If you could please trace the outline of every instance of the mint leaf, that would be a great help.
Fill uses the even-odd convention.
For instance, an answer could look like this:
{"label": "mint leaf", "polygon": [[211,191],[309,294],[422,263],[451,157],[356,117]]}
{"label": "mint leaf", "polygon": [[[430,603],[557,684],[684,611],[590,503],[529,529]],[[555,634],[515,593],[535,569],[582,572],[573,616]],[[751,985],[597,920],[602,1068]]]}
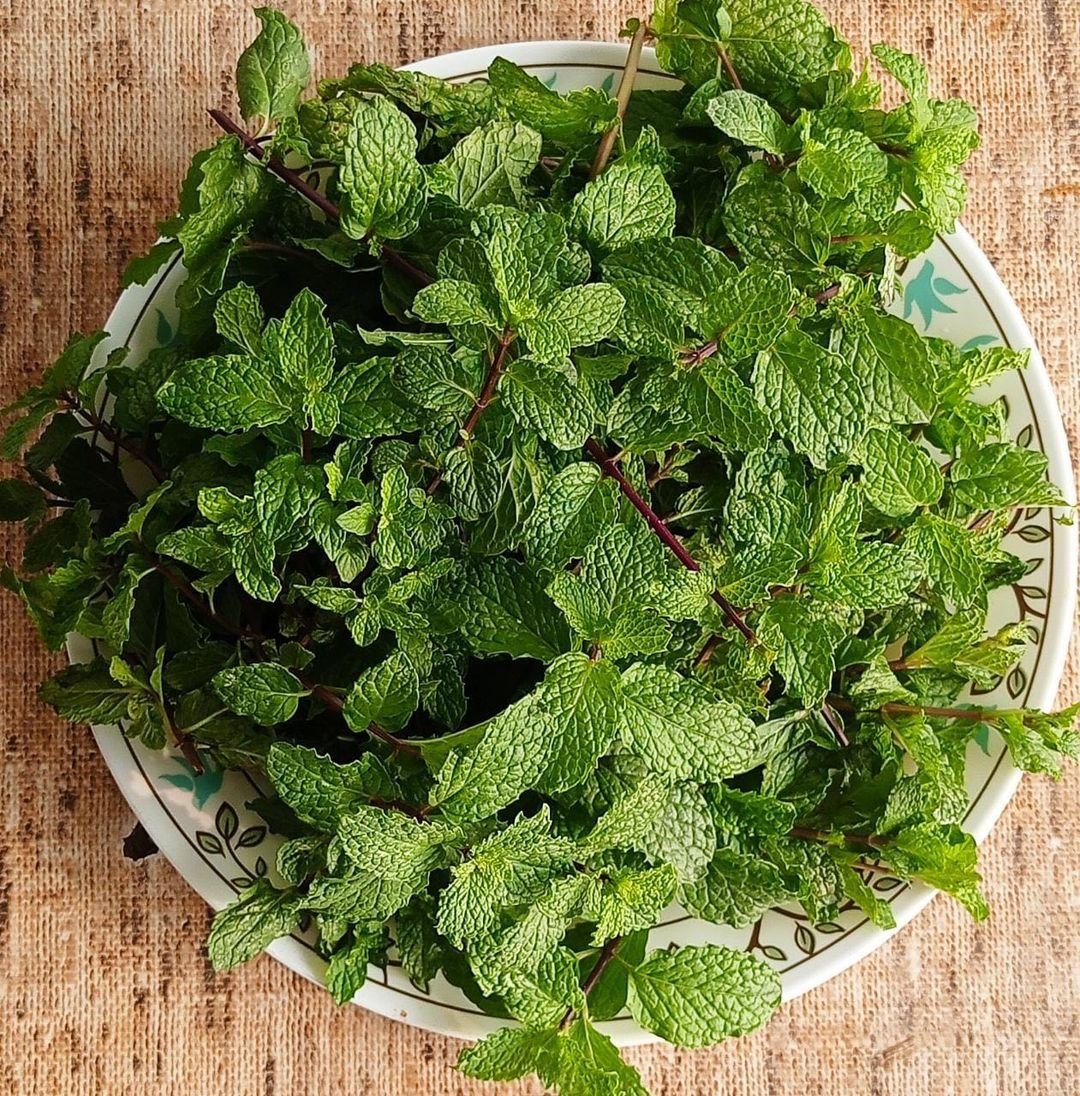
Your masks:
{"label": "mint leaf", "polygon": [[852,452],[860,440],[864,425],[857,397],[858,384],[850,368],[842,358],[819,345],[797,328],[784,334],[759,358],[754,371],[755,392],[759,404],[774,411],[779,432],[817,467],[823,468]]}
{"label": "mint leaf", "polygon": [[960,457],[953,466],[950,478],[951,489],[958,501],[971,508],[994,509],[1023,505],[1056,505],[1064,502],[1060,493],[1047,479],[1047,459],[1044,454],[1020,448],[1010,443],[996,443]]}
{"label": "mint leaf", "polygon": [[602,254],[637,241],[667,237],[673,234],[675,217],[675,199],[659,167],[646,165],[638,166],[616,163],[607,172],[588,184],[574,199],[571,210],[570,229],[592,250]]}
{"label": "mint leaf", "polygon": [[347,723],[354,731],[361,732],[373,723],[391,732],[403,728],[419,705],[419,679],[416,670],[408,656],[403,651],[395,651],[380,663],[361,672],[348,695],[342,713]]}
{"label": "mint leaf", "polygon": [[723,92],[708,102],[705,112],[721,132],[745,145],[779,155],[789,150],[792,144],[791,130],[774,108],[765,100],[756,95],[737,89]]}
{"label": "mint leaf", "polygon": [[522,122],[536,130],[549,140],[576,147],[612,127],[616,121],[616,105],[613,99],[593,88],[575,90],[564,96],[553,91],[540,80],[504,58],[496,57],[488,68],[488,80],[499,104],[515,121]]}
{"label": "mint leaf", "polygon": [[285,422],[292,416],[292,405],[263,363],[254,358],[234,355],[193,360],[177,372],[158,390],[157,401],[165,411],[190,425],[209,429],[233,432]]}
{"label": "mint leaf", "polygon": [[344,139],[344,161],[338,178],[342,192],[341,223],[343,231],[355,239],[379,238],[396,239],[408,235],[417,228],[427,195],[424,173],[416,159],[417,143],[415,130],[407,116],[386,99],[376,98],[365,103],[356,110]]}
{"label": "mint leaf", "polygon": [[310,65],[307,50],[299,31],[282,13],[269,8],[259,8],[254,11],[263,26],[260,33],[239,58],[236,69],[236,85],[242,116],[259,129],[295,116],[300,97],[310,79]]}
{"label": "mint leaf", "polygon": [[478,844],[467,859],[453,869],[451,882],[439,899],[437,930],[458,947],[462,947],[467,939],[485,936],[497,927],[500,911],[506,907],[522,905],[541,899],[554,875],[570,866],[574,856],[574,842],[551,835],[550,812],[545,805],[532,819],[521,816],[504,830],[495,833]]}
{"label": "mint leaf", "polygon": [[792,896],[785,880],[776,866],[753,855],[728,848],[720,848],[716,853],[702,877],[682,886],[679,896],[680,904],[693,915],[718,924],[724,924],[739,928],[753,923],[765,910],[786,900]]}
{"label": "mint leaf", "polygon": [[905,437],[897,430],[889,428],[872,428],[863,439],[861,458],[864,468],[864,484],[868,499],[878,509],[889,516],[904,517],[919,507],[932,506],[939,500],[944,489],[944,480],[938,467],[928,452]]}
{"label": "mint leaf", "polygon": [[431,193],[444,195],[463,208],[473,210],[492,204],[522,206],[526,195],[525,181],[534,169],[540,156],[541,136],[525,125],[502,122],[491,122],[467,135],[458,143],[447,157],[430,166],[427,175]]}
{"label": "mint leaf", "polygon": [[267,772],[276,792],[298,817],[325,832],[333,832],[343,816],[354,806],[377,796],[394,797],[394,783],[374,755],[366,755],[358,761],[340,765],[327,756],[305,747],[282,742],[274,742],[267,756]]}
{"label": "mint leaf", "polygon": [[265,879],[260,879],[245,891],[231,904],[215,915],[206,946],[215,970],[227,970],[256,956],[276,939],[293,931],[299,923],[303,900],[294,892],[277,890]]}
{"label": "mint leaf", "polygon": [[744,1034],[759,1027],[779,1005],[781,996],[780,978],[765,963],[750,955],[727,948],[708,945],[699,947],[684,946],[672,951],[653,951],[630,975],[628,1004],[634,1019],[646,1029],[679,1046],[706,1046],[731,1036]]}
{"label": "mint leaf", "polygon": [[286,722],[296,714],[300,698],[307,695],[307,691],[296,677],[285,667],[271,663],[256,663],[224,669],[213,677],[214,689],[229,708],[238,714],[248,716],[264,727]]}
{"label": "mint leaf", "polygon": [[493,559],[475,562],[456,575],[454,585],[457,608],[463,614],[462,635],[477,653],[489,655],[504,653],[516,657],[531,657],[546,660],[553,659],[569,647],[569,634],[555,607],[529,569],[509,559]]}
{"label": "mint leaf", "polygon": [[712,695],[705,687],[668,669],[638,663],[623,673],[619,722],[621,735],[628,749],[641,758],[649,768],[677,780],[701,779],[712,780],[734,775],[751,767],[755,761],[756,745],[753,724],[734,705]]}
{"label": "mint leaf", "polygon": [[613,482],[603,476],[599,468],[591,462],[579,462],[568,466],[547,482],[523,531],[523,542],[529,562],[535,569],[557,570],[571,560],[582,556],[588,546],[602,530],[614,521],[617,491]]}

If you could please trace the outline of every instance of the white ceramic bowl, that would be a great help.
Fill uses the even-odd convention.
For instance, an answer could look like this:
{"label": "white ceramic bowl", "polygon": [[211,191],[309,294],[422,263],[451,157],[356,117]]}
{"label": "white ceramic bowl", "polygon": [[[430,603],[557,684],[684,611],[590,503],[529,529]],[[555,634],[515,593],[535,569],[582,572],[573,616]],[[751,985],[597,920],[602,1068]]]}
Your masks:
{"label": "white ceramic bowl", "polygon": [[[172,752],[154,752],[126,739],[115,726],[93,729],[114,778],[147,832],[183,877],[214,907],[222,907],[255,878],[272,871],[277,842],[245,803],[263,791],[255,778],[239,773],[208,772],[198,776]],[[1000,378],[986,396],[1007,400],[1011,432],[1021,443],[1048,455],[1051,477],[1073,498],[1072,466],[1055,397],[1024,320],[990,263],[962,228],[910,265],[897,309],[919,329],[966,346],[1000,344],[1034,350],[1029,370]],[[1029,561],[1029,572],[1018,585],[995,592],[989,620],[993,627],[1024,617],[1039,637],[1021,663],[989,697],[990,702],[1048,707],[1053,703],[1064,664],[1074,608],[1078,531],[1055,524],[1045,509],[1018,514],[1007,547]],[[793,998],[833,977],[885,942],[889,934],[872,926],[858,910],[848,909],[833,923],[813,925],[795,910],[769,912],[763,919],[759,940],[762,955],[781,973],[785,998]],[[624,45],[552,41],[473,49],[428,60],[409,67],[454,80],[478,79],[495,56],[507,57],[560,91],[590,85],[612,88],[625,59]],[[448,1035],[474,1039],[503,1024],[487,1017],[440,977],[425,995],[410,984],[397,965],[374,972],[355,1002],[381,1014]],[[135,359],[171,337],[176,313],[173,296],[184,270],[174,261],[149,285],[125,290],[108,321],[108,346],[127,345]],[[980,841],[989,831],[1017,787],[1019,777],[999,739],[992,737],[970,748],[967,786],[971,801],[965,825]],[[653,945],[712,941],[745,948],[750,930],[734,931],[703,923],[672,909],[651,937]],[[933,891],[877,875],[868,881],[892,903],[898,925],[904,926],[930,901]],[[276,941],[270,954],[300,974],[321,982],[325,965],[305,937]],[[626,1015],[601,1025],[618,1044],[629,1045],[653,1040]],[[651,50],[644,50],[639,87],[673,86],[659,70]],[[87,658],[90,645],[75,639],[71,657]]]}

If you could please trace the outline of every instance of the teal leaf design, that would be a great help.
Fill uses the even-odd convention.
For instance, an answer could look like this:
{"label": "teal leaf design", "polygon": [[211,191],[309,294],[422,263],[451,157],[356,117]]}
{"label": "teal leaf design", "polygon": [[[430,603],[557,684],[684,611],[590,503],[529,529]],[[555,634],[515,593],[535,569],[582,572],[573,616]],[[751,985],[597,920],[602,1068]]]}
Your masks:
{"label": "teal leaf design", "polygon": [[988,334],[975,336],[965,342],[961,347],[962,351],[967,351],[990,345],[998,344],[1000,340],[997,336]]}
{"label": "teal leaf design", "polygon": [[918,310],[922,318],[924,328],[928,328],[935,313],[948,314],[955,314],[956,310],[942,300],[942,297],[966,293],[968,289],[957,286],[944,278],[936,276],[933,260],[926,260],[918,272],[906,286],[904,292],[904,318],[909,318],[914,308]]}
{"label": "teal leaf design", "polygon": [[221,790],[224,778],[224,772],[208,763],[201,774],[196,774],[193,768],[180,758],[175,758],[176,762],[183,767],[183,772],[161,774],[159,778],[170,785],[192,793],[192,800],[195,807],[201,810],[210,798]]}

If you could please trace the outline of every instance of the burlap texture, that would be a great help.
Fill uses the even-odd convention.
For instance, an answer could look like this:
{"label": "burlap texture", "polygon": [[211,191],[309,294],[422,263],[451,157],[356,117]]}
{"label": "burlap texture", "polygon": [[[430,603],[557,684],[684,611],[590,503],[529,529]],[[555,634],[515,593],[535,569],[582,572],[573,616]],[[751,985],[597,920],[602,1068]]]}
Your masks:
{"label": "burlap texture", "polygon": [[[134,821],[85,730],[67,727],[36,702],[35,683],[53,667],[12,597],[0,598],[3,754],[0,851],[0,1089],[21,1094],[358,1094],[476,1093],[494,1090],[458,1077],[450,1068],[460,1044],[354,1009],[336,1009],[327,994],[266,957],[226,977],[212,974],[202,950],[210,912],[160,856],[132,863],[120,848]],[[728,1094],[1066,1094],[1080,1091],[1078,1016],[1080,772],[1060,783],[1028,778],[985,847],[984,865],[993,918],[977,930],[955,904],[939,899],[904,932],[857,967],[789,1006],[763,1032],[708,1052],[642,1049],[631,1054],[655,1096]],[[232,65],[254,30],[247,4],[234,0],[1,0],[0,34],[0,402],[7,402],[58,351],[69,329],[98,327],[108,313],[125,258],[152,242],[155,220],[170,213],[188,156],[213,137],[204,108],[231,105]],[[1022,306],[1046,358],[1075,450],[1080,419],[1080,63],[1080,0],[861,0],[834,0],[826,5],[859,52],[878,39],[918,51],[932,63],[937,91],[964,95],[980,109],[985,143],[971,165],[972,200],[966,221]],[[524,38],[613,38],[622,19],[640,10],[624,0],[358,2],[312,0],[284,4],[316,45],[318,73],[333,74],[355,57],[401,63],[451,49]],[[1060,699],[1073,701],[1080,690],[1075,649]],[[538,1091],[528,1083],[505,1087],[506,1094]]]}

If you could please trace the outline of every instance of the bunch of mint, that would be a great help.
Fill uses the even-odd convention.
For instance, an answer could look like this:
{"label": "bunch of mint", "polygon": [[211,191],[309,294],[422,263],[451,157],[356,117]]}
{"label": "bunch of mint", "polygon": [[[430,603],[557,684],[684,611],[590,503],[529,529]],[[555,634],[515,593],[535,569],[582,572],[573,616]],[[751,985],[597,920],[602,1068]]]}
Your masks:
{"label": "bunch of mint", "polygon": [[[46,681],[41,696],[73,721],[119,724],[150,747],[266,773],[277,797],[258,806],[285,841],[276,868],[216,918],[208,946],[215,967],[228,968],[313,919],[335,999],[347,1002],[392,948],[418,987],[441,974],[491,1014],[520,1020],[462,1054],[460,1067],[475,1078],[510,1079],[534,1072],[565,1094],[642,1093],[641,1082],[596,1025],[626,1007],[641,1026],[680,1046],[702,1046],[758,1027],[781,1001],[778,976],[754,954],[715,946],[647,950],[647,933],[672,901],[712,922],[745,928],[776,903],[797,902],[816,923],[852,901],[885,928],[894,915],[865,880],[874,869],[941,888],[984,918],[973,839],[963,832],[965,752],[972,737],[993,727],[1022,769],[1052,773],[1076,750],[1075,714],[976,708],[958,698],[1009,673],[1029,640],[1022,621],[987,635],[987,595],[1026,572],[1001,542],[1017,508],[1062,505],[1042,457],[1006,438],[1003,406],[977,397],[985,381],[1026,364],[1024,352],[962,349],[920,334],[885,310],[904,264],[953,225],[964,203],[963,162],[977,143],[971,107],[931,97],[922,63],[883,45],[873,55],[906,95],[886,111],[879,86],[814,8],[798,0],[663,0],[649,21],[628,24],[629,58],[616,98],[591,88],[561,95],[505,59],[465,86],[365,63],[304,99],[310,64],[298,30],[271,9],[236,71],[243,124],[216,114],[228,135],[196,157],[162,241],[128,268],[127,282],[146,282],[176,253],[187,267],[175,337],[134,366],[119,351],[91,369],[101,334],[78,337],[18,402],[1,447],[27,474],[0,484],[0,513],[28,526],[21,573],[3,572],[52,649],[77,631],[111,653]],[[644,41],[681,86],[630,93]]]}

